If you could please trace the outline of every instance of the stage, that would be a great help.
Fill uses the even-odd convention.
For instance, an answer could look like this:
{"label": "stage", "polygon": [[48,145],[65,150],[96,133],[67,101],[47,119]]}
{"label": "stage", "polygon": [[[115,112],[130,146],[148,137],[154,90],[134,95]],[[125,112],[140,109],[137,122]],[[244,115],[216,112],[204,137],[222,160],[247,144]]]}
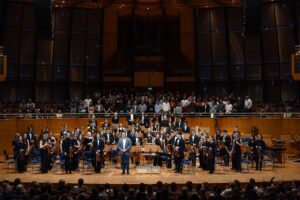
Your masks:
{"label": "stage", "polygon": [[217,166],[214,174],[209,174],[198,167],[185,169],[183,173],[181,174],[174,173],[172,169],[168,169],[164,167],[161,168],[161,174],[137,174],[134,165],[131,164],[130,175],[122,175],[121,170],[119,165],[107,164],[105,168],[103,169],[101,174],[95,174],[90,168],[83,171],[75,172],[71,174],[66,174],[61,170],[54,172],[52,171],[46,174],[42,174],[38,172],[38,168],[33,171],[31,169],[27,172],[21,174],[13,171],[9,172],[3,166],[0,171],[0,180],[7,180],[12,181],[16,178],[20,178],[23,183],[28,183],[35,181],[42,183],[47,182],[56,183],[61,179],[65,180],[67,184],[76,184],[79,177],[80,178],[84,178],[85,183],[88,185],[103,184],[108,183],[114,185],[119,185],[125,183],[133,185],[136,185],[140,183],[151,184],[155,184],[158,180],[167,183],[175,182],[178,184],[184,184],[188,181],[191,181],[196,184],[206,182],[212,184],[225,184],[237,180],[243,183],[248,182],[250,178],[254,178],[258,182],[269,181],[272,177],[276,177],[275,181],[285,181],[300,180],[300,163],[293,162],[292,160],[286,160],[285,166],[281,165],[276,165],[273,169],[270,165],[261,171],[255,171],[249,164],[249,168],[247,171],[243,165],[243,172],[234,172],[228,167],[223,169],[221,166]]}

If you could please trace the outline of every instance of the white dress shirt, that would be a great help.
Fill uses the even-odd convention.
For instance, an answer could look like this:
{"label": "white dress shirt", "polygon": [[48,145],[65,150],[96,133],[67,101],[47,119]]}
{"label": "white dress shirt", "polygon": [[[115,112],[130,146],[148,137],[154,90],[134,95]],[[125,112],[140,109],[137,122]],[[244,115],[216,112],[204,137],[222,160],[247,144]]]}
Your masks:
{"label": "white dress shirt", "polygon": [[126,139],[123,139],[123,150],[127,149],[126,148]]}

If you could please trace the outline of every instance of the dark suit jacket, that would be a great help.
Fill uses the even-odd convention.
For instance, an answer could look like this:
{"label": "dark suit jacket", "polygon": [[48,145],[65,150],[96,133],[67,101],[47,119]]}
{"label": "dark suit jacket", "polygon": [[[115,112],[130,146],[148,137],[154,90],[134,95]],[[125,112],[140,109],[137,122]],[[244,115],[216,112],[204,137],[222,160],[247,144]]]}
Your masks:
{"label": "dark suit jacket", "polygon": [[180,151],[186,150],[185,149],[185,142],[183,138],[177,138],[176,143],[175,141],[175,146],[178,146]]}
{"label": "dark suit jacket", "polygon": [[62,143],[62,147],[63,151],[64,152],[68,154],[71,147],[72,148],[74,145],[73,140],[69,138],[65,139],[64,139]]}
{"label": "dark suit jacket", "polygon": [[[231,139],[229,135],[226,135],[224,141],[225,139],[224,144],[225,142],[225,147],[226,145],[228,149],[230,149],[231,141]],[[223,138],[222,136],[221,138]]]}
{"label": "dark suit jacket", "polygon": [[190,127],[188,126],[184,127],[186,126],[182,126],[182,132],[185,133],[190,133]]}
{"label": "dark suit jacket", "polygon": [[105,123],[102,124],[102,128],[106,127],[109,128],[110,127],[110,123],[108,122],[107,124]]}
{"label": "dark suit jacket", "polygon": [[131,114],[127,114],[129,115],[126,117],[128,124],[129,125],[134,125],[135,123],[136,117],[134,113],[133,115],[133,121],[134,119],[133,123],[131,120],[130,122],[130,118]]}
{"label": "dark suit jacket", "polygon": [[119,117],[115,118],[113,115],[112,120],[112,124],[119,124]]}
{"label": "dark suit jacket", "polygon": [[[107,133],[104,134],[105,143],[107,143],[108,142],[108,139],[109,139],[109,144],[112,144],[114,140],[114,138],[113,138],[112,134],[109,134],[109,136],[107,135]],[[109,138],[108,137],[109,137]]]}
{"label": "dark suit jacket", "polygon": [[103,151],[104,147],[104,141],[101,139],[99,139],[99,144],[98,146],[98,141],[96,138],[93,142],[93,151],[94,153],[99,150],[102,151]]}
{"label": "dark suit jacket", "polygon": [[140,118],[140,124],[141,126],[145,126],[146,128],[149,127],[149,118],[145,116],[144,115],[144,119],[142,122],[142,115]]}
{"label": "dark suit jacket", "polygon": [[195,135],[194,137],[194,141],[191,134],[190,136],[189,141],[190,144],[196,144],[197,145],[199,141],[199,136]]}
{"label": "dark suit jacket", "polygon": [[179,127],[177,128],[182,127],[183,127],[184,121],[185,123],[185,118],[180,118],[179,121],[176,122],[176,127]]}

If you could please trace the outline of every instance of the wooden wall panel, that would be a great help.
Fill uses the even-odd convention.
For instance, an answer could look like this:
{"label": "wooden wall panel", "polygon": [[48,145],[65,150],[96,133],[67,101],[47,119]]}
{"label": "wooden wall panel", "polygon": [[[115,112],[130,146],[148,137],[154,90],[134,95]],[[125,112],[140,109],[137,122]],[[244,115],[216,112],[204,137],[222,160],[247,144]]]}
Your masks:
{"label": "wooden wall panel", "polygon": [[106,20],[104,20],[103,35],[103,50],[104,48],[103,55],[103,60],[104,64],[106,64],[117,50],[117,35],[118,31],[117,22],[117,8],[111,7],[107,8],[106,8],[104,12],[104,19],[108,19]]}
{"label": "wooden wall panel", "polygon": [[191,64],[195,64],[195,50],[194,52],[195,47],[194,35],[194,22],[193,9],[191,8],[182,8],[180,11],[180,30],[181,36],[180,34],[181,42],[181,53],[188,59]]}
{"label": "wooden wall panel", "polygon": [[[192,127],[196,126],[203,127],[209,127],[211,134],[215,134],[215,130],[214,125],[217,119],[220,129],[227,129],[231,133],[235,125],[237,125],[242,133],[250,134],[252,126],[256,126],[262,134],[271,134],[273,138],[280,138],[280,135],[292,135],[296,134],[300,135],[300,119],[273,119],[244,117],[236,118],[222,118],[216,119],[197,117],[199,118],[187,118],[188,123]],[[75,128],[80,128],[82,125],[86,131],[88,119],[82,118],[67,118],[65,119],[18,119],[0,120],[0,138],[1,136],[0,145],[0,150],[7,149],[11,154],[12,150],[11,143],[14,137],[15,133],[22,133],[26,132],[28,126],[32,124],[34,127],[36,135],[40,133],[41,129],[47,127],[57,136],[59,136],[61,128],[63,124],[67,124],[69,130],[73,130]],[[121,123],[127,125],[125,118],[121,118]],[[105,119],[97,119],[99,125]]]}

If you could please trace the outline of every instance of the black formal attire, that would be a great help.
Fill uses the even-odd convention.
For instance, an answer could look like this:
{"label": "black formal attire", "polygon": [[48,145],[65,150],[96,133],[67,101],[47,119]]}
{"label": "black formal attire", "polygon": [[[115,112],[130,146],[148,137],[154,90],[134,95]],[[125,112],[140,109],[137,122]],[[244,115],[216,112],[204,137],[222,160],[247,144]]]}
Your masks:
{"label": "black formal attire", "polygon": [[241,149],[240,145],[236,144],[236,142],[240,143],[240,139],[233,139],[232,148],[232,168],[237,171],[241,171]]}
{"label": "black formal attire", "polygon": [[182,127],[182,132],[185,133],[190,133],[190,127],[188,127],[187,125]]}
{"label": "black formal attire", "polygon": [[155,138],[154,140],[154,144],[160,146],[161,146],[161,142],[160,138]]}
{"label": "black formal attire", "polygon": [[198,148],[200,148],[199,151],[199,158],[200,168],[202,168],[204,170],[208,169],[207,168],[208,151],[208,143],[206,142],[204,142],[201,147]]}
{"label": "black formal attire", "polygon": [[112,144],[114,142],[114,138],[113,138],[112,134],[106,133],[104,134],[105,144]]}
{"label": "black formal attire", "polygon": [[78,149],[74,147],[76,143],[76,147],[78,144],[79,143],[81,142],[76,138],[77,139],[73,138],[72,140],[74,151],[74,153],[72,161],[72,170],[75,171],[78,169],[79,165],[79,160]]}
{"label": "black formal attire", "polygon": [[16,154],[15,158],[16,160],[17,170],[20,174],[21,173],[26,171],[26,160],[25,156],[26,142],[24,141],[18,141],[18,139],[15,143],[15,148]]}
{"label": "black formal attire", "polygon": [[144,126],[146,128],[150,127],[149,126],[149,118],[144,115],[143,114],[140,118],[140,126]]}
{"label": "black formal attire", "polygon": [[117,144],[119,140],[119,139],[116,135],[112,135],[112,139],[114,142],[114,144]]}
{"label": "black formal attire", "polygon": [[178,173],[182,173],[182,161],[184,157],[185,143],[184,139],[180,138],[177,138],[175,142],[175,148],[178,147],[178,151],[179,151],[177,155],[178,156],[175,156],[174,160],[176,168],[176,172]]}
{"label": "black formal attire", "polygon": [[35,134],[32,132],[28,132],[27,134],[27,138],[25,138],[29,141],[29,145],[32,146],[37,147],[36,138]]}
{"label": "black formal attire", "polygon": [[89,131],[96,131],[97,129],[97,120],[93,118],[89,120]]}
{"label": "black formal attire", "polygon": [[152,131],[156,132],[159,131],[159,124],[158,123],[154,123],[154,125],[153,123],[151,127]]}
{"label": "black formal attire", "polygon": [[147,136],[146,139],[146,143],[151,144],[153,143],[153,136],[149,135],[151,136]]}
{"label": "black formal attire", "polygon": [[[153,160],[153,165],[156,166],[162,166],[162,156],[161,158],[160,153],[157,152]],[[154,140],[154,144],[160,146],[162,145],[161,142],[160,138],[155,138]]]}
{"label": "black formal attire", "polygon": [[182,117],[176,122],[176,127],[178,128],[182,128],[184,124],[185,120],[185,119],[186,118]]}
{"label": "black formal attire", "polygon": [[136,120],[135,114],[130,113],[129,115],[128,113],[127,119],[126,117],[128,124],[129,125],[135,125],[135,118]]}
{"label": "black formal attire", "polygon": [[63,129],[60,133],[60,137],[64,137],[67,133],[67,129]]}
{"label": "black formal attire", "polygon": [[74,156],[74,152],[72,152],[74,147],[73,140],[71,138],[67,138],[63,140],[62,147],[65,157],[65,169],[66,173],[71,173],[73,167],[72,166],[73,161],[72,163],[72,161]]}
{"label": "black formal attire", "polygon": [[[102,166],[103,162],[103,154],[104,146],[104,142],[103,140],[99,138],[100,139],[95,139],[93,142],[93,163],[94,169],[96,173],[100,173],[101,171]],[[98,156],[97,154],[98,151]]]}
{"label": "black formal attire", "polygon": [[225,166],[229,166],[230,155],[229,148],[225,145],[223,146],[222,146],[220,150],[220,154],[223,159],[224,163]]}
{"label": "black formal attire", "polygon": [[213,173],[215,169],[215,159],[216,147],[215,142],[211,142],[213,143],[209,143],[208,146],[208,150],[207,165],[207,170],[210,172],[208,173]]}
{"label": "black formal attire", "polygon": [[[40,148],[41,160],[41,173],[47,173],[49,168],[49,152],[48,148],[50,147],[46,146],[44,148]],[[43,145],[47,143],[49,141],[47,140],[43,140],[42,143]]]}
{"label": "black formal attire", "polygon": [[167,119],[163,119],[162,121],[161,119],[160,126],[163,127],[168,127],[169,125],[169,120]]}
{"label": "black formal attire", "polygon": [[93,138],[87,138],[85,137],[83,141],[84,151],[91,151],[91,146],[87,144],[92,143]]}
{"label": "black formal attire", "polygon": [[223,141],[225,145],[228,149],[229,151],[231,148],[231,137],[230,136],[226,134],[227,135],[223,135],[222,137],[222,141]]}
{"label": "black formal attire", "polygon": [[189,142],[189,144],[193,145],[197,145],[199,142],[199,136],[195,135],[190,135]]}
{"label": "black formal attire", "polygon": [[112,119],[112,124],[119,124],[119,117],[117,116],[118,117],[113,116]]}
{"label": "black formal attire", "polygon": [[255,140],[253,144],[253,153],[254,159],[256,163],[256,170],[262,170],[263,158],[264,153],[266,149],[266,145],[264,141],[262,140]]}

